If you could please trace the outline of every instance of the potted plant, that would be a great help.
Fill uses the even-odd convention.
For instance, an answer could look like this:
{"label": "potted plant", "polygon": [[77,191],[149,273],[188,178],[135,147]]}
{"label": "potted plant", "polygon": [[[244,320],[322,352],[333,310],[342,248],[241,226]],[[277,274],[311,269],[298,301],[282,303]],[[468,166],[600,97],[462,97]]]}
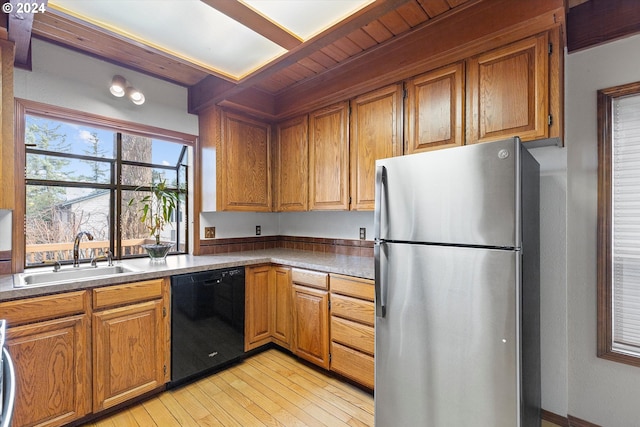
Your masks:
{"label": "potted plant", "polygon": [[[174,191],[168,190],[166,180],[163,179],[157,182],[152,182],[150,188],[152,192],[137,200],[133,198],[129,200],[129,206],[137,203],[141,205],[140,212],[142,213],[140,220],[145,226],[149,232],[149,234],[156,242],[141,245],[148,253],[152,261],[164,261],[168,253],[175,243],[170,242],[161,242],[161,233],[167,224],[171,224],[171,217],[176,210],[177,206],[180,201],[178,194]],[[142,186],[135,190],[148,188]]]}

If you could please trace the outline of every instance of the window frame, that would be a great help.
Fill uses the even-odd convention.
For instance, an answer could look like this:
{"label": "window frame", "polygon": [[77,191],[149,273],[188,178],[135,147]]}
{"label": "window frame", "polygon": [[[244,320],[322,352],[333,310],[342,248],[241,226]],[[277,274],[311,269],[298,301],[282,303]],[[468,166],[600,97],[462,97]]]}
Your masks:
{"label": "window frame", "polygon": [[598,129],[598,191],[597,214],[597,357],[617,362],[640,367],[640,355],[636,356],[615,350],[613,346],[613,307],[612,303],[613,293],[612,266],[612,221],[613,217],[612,206],[612,168],[613,126],[612,108],[614,99],[631,95],[640,95],[640,81],[604,89],[598,90],[597,95]]}
{"label": "window frame", "polygon": [[[187,225],[187,236],[185,236],[185,253],[189,253],[192,235],[198,222],[191,219],[195,216],[195,204],[189,200],[191,196],[197,197],[198,192],[196,168],[198,163],[197,159],[198,151],[198,137],[194,135],[106,117],[94,114],[22,99],[15,98],[15,122],[16,190],[16,201],[14,213],[14,218],[22,218],[22,221],[13,221],[13,271],[24,271],[26,261],[24,231],[26,192],[26,178],[24,173],[26,164],[25,132],[26,116],[31,115],[71,123],[103,128],[118,133],[123,133],[151,138],[181,144],[191,149],[189,180],[192,186],[187,189],[187,203],[185,215],[188,220]],[[116,244],[116,240],[112,235],[112,244]]]}

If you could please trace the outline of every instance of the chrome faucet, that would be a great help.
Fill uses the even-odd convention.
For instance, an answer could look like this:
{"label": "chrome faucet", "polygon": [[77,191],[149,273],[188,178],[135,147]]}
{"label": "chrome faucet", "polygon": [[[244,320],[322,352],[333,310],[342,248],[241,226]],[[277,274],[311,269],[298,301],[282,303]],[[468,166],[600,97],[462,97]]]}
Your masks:
{"label": "chrome faucet", "polygon": [[79,267],[79,246],[83,235],[87,235],[86,236],[88,240],[93,240],[93,235],[88,232],[81,231],[75,236],[73,248],[73,267]]}

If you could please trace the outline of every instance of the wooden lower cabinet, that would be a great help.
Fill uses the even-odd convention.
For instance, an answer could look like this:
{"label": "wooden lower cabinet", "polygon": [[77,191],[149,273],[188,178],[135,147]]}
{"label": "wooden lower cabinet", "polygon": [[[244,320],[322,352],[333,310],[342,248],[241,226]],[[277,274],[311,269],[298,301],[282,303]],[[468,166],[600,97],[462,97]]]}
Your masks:
{"label": "wooden lower cabinet", "polygon": [[370,280],[332,274],[330,278],[331,318],[331,364],[330,369],[367,387],[374,389],[374,371],[375,335],[374,331],[375,321],[374,292],[374,282]]}
{"label": "wooden lower cabinet", "polygon": [[250,267],[245,268],[245,352],[271,342],[272,329],[271,308],[272,304],[271,291],[272,286],[270,278],[272,269],[270,265],[262,265],[264,266]]}
{"label": "wooden lower cabinet", "polygon": [[273,267],[274,296],[273,305],[274,310],[273,317],[273,327],[272,334],[275,343],[287,349],[291,347],[292,326],[291,303],[292,294],[291,287],[291,269],[286,267]]}
{"label": "wooden lower cabinet", "polygon": [[9,329],[6,344],[14,362],[17,377],[15,407],[13,427],[28,426],[60,426],[82,417],[91,411],[91,390],[88,337],[89,317],[85,314],[25,325]]}
{"label": "wooden lower cabinet", "polygon": [[289,350],[291,343],[291,268],[278,266],[264,265],[255,267],[246,267],[245,272],[245,293],[246,297],[245,334],[245,351],[273,342]]}
{"label": "wooden lower cabinet", "polygon": [[293,268],[292,273],[292,302],[293,324],[293,337],[292,352],[300,357],[328,370],[329,368],[329,327],[328,304],[329,300],[328,285],[328,274]]}
{"label": "wooden lower cabinet", "polygon": [[30,298],[0,303],[0,317],[5,318],[9,326],[6,337],[6,345],[12,357],[16,372],[16,400],[12,427],[33,426],[42,426],[53,427],[67,424],[88,414],[91,410],[90,320],[88,313],[89,298],[87,290],[62,294]]}
{"label": "wooden lower cabinet", "polygon": [[129,284],[101,288],[93,291],[94,309],[92,322],[93,342],[93,411],[97,412],[114,406],[162,386],[169,379],[168,366],[168,312],[164,296],[168,291],[168,285],[163,278]]}

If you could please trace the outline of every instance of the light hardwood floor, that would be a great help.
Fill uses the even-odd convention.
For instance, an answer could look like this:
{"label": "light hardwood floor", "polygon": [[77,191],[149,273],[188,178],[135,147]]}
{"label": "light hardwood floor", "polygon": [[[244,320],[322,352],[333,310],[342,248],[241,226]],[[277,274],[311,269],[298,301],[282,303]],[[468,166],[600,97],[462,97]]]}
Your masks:
{"label": "light hardwood floor", "polygon": [[[275,349],[270,349],[218,373],[182,387],[164,392],[150,399],[109,416],[83,425],[83,427],[166,427],[212,426],[259,427],[265,426],[296,427],[362,427],[374,425],[374,408],[372,395],[358,388],[326,375],[313,368],[301,363],[294,357]],[[540,427],[559,427],[543,420]]]}
{"label": "light hardwood floor", "polygon": [[235,426],[239,427],[286,426],[348,427],[374,426],[374,408],[372,395],[358,388],[326,375],[298,361],[290,355],[275,349],[270,349],[218,373],[182,387],[164,392],[150,399],[105,418],[88,423],[83,426],[110,427]]}

